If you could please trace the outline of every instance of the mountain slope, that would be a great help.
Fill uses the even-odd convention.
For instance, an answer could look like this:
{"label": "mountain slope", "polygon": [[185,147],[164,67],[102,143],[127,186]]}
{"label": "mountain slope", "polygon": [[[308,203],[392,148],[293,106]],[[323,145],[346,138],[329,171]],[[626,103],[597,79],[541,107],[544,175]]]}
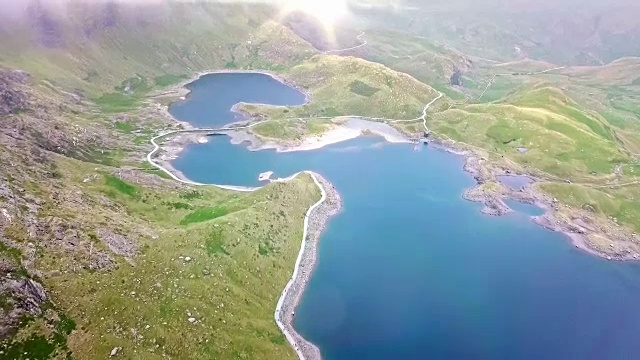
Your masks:
{"label": "mountain slope", "polygon": [[[486,148],[506,156],[523,165],[543,171],[561,180],[570,179],[584,179],[594,174],[606,175],[611,173],[615,163],[629,161],[628,156],[619,150],[614,137],[606,122],[596,115],[583,110],[559,89],[546,86],[539,86],[522,90],[498,102],[487,104],[465,105],[458,108],[434,114],[430,122],[435,130],[441,132],[458,141],[462,141]],[[517,150],[526,148],[526,152]]]}

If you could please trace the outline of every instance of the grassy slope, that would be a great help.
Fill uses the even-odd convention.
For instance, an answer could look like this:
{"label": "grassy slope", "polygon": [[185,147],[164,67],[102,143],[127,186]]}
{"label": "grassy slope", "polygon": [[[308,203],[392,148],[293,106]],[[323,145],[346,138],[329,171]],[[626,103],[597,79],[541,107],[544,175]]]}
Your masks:
{"label": "grassy slope", "polygon": [[[621,224],[627,225],[636,231],[640,230],[640,207],[636,201],[638,172],[633,147],[636,134],[634,120],[626,120],[621,124],[610,122],[598,107],[585,108],[586,101],[581,96],[579,104],[552,83],[567,89],[572,93],[579,88],[593,99],[599,96],[597,88],[576,85],[576,81],[555,77],[546,77],[551,83],[532,82],[528,77],[512,86],[506,86],[498,100],[491,102],[458,106],[450,110],[433,114],[428,120],[428,124],[437,132],[454,140],[464,142],[490,151],[491,156],[502,157],[549,181],[540,188],[568,205],[578,208],[589,206],[604,218],[615,219]],[[620,174],[614,174],[615,165],[620,165],[622,170]],[[526,153],[519,153],[520,146],[529,149]],[[599,102],[604,108],[612,109],[607,103]],[[565,180],[571,180],[573,184],[565,184]],[[631,184],[628,186],[620,186],[616,184]]]}
{"label": "grassy slope", "polygon": [[383,33],[374,31],[370,31],[365,34],[368,44],[363,56],[368,60],[380,63],[398,71],[410,74],[420,81],[426,83],[454,99],[464,98],[462,93],[452,89],[449,85],[450,78],[456,67],[464,68],[468,66],[468,59],[462,54],[454,50],[435,45],[424,38],[412,37],[391,31]]}
{"label": "grassy slope", "polygon": [[397,72],[378,64],[356,58],[325,55],[316,55],[308,60],[294,66],[283,75],[298,86],[310,92],[311,102],[303,106],[290,108],[275,108],[262,106],[246,105],[241,108],[245,111],[254,114],[264,114],[272,118],[317,117],[329,116],[354,115],[400,119],[416,118],[420,115],[425,104],[437,96],[436,91],[408,75]]}
{"label": "grassy slope", "polygon": [[[610,173],[615,163],[629,161],[627,155],[620,151],[606,123],[596,115],[585,112],[559,90],[552,87],[536,87],[516,94],[496,103],[468,105],[434,115],[430,122],[433,128],[455,140],[469,142],[474,145],[488,148],[496,152],[510,157],[517,162],[543,171],[563,179],[583,179],[593,172],[600,175]],[[528,151],[522,154],[516,150],[520,147],[526,147]]]}
{"label": "grassy slope", "polygon": [[319,135],[327,131],[331,128],[332,124],[329,119],[277,119],[267,121],[256,126],[251,129],[252,132],[264,138],[274,139],[287,141],[290,140],[302,140],[309,136]]}
{"label": "grassy slope", "polygon": [[[115,347],[122,347],[126,357],[147,358],[182,357],[186,350],[193,359],[228,358],[296,358],[294,354],[273,321],[273,313],[278,296],[288,279],[299,248],[304,212],[321,194],[310,177],[305,175],[287,183],[277,183],[255,193],[239,193],[204,187],[196,189],[151,177],[153,185],[140,185],[110,174],[114,169],[58,156],[50,164],[58,175],[48,178],[32,178],[26,182],[20,170],[11,177],[31,194],[46,201],[37,216],[45,223],[64,231],[65,241],[52,242],[48,239],[56,231],[48,230],[39,238],[30,238],[27,229],[15,222],[12,228],[3,228],[5,235],[35,250],[36,258],[30,269],[36,269],[58,313],[73,319],[76,329],[60,344],[72,351],[75,358],[102,358]],[[48,359],[44,340],[28,345],[28,334],[39,334],[40,319],[35,319],[8,343],[0,342],[0,348],[9,354],[27,346],[27,358]],[[100,238],[103,228],[122,234],[139,248],[138,253],[130,260],[112,253]],[[97,254],[106,254],[115,261],[116,268],[111,270],[89,270]],[[6,160],[15,163],[20,153],[2,148]],[[144,173],[122,172],[146,184]],[[189,323],[187,311],[199,321],[195,324]],[[192,260],[185,263],[179,256],[190,256]],[[40,171],[36,163],[27,172]],[[0,204],[4,209],[9,205],[2,200]]]}
{"label": "grassy slope", "polygon": [[565,184],[554,183],[550,184],[543,184],[541,188],[545,191],[560,199],[565,203],[576,208],[583,208],[587,206],[594,209],[596,213],[600,215],[604,218],[615,219],[615,222],[630,226],[636,232],[640,232],[640,208],[638,202],[640,191],[640,186],[636,184],[628,186],[616,187],[612,186],[594,187],[583,186],[574,184]]}
{"label": "grassy slope", "polygon": [[[256,193],[247,194],[208,188],[173,190],[158,188],[147,188],[101,175],[86,184],[81,181],[94,172],[91,166],[63,159],[59,164],[66,181],[85,194],[88,202],[97,201],[103,194],[118,207],[111,211],[104,209],[79,215],[75,206],[57,210],[73,214],[86,224],[110,224],[119,217],[120,230],[147,228],[153,234],[137,239],[142,252],[133,259],[133,265],[121,260],[119,268],[109,273],[71,272],[49,277],[46,282],[61,307],[77,322],[81,329],[70,336],[69,345],[77,358],[99,358],[118,345],[131,357],[135,351],[145,358],[179,357],[186,353],[192,358],[294,358],[293,353],[273,321],[273,312],[280,292],[288,279],[299,248],[299,240],[302,235],[302,217],[308,207],[319,198],[319,191],[309,176],[303,176],[287,184],[274,184]],[[69,268],[71,264],[61,264],[64,260],[41,258],[36,266],[49,275],[61,268]],[[195,325],[188,322],[189,312],[199,321]],[[181,261],[180,256],[193,258],[190,262]],[[141,337],[131,336],[133,328]],[[226,210],[214,213],[215,208]]]}

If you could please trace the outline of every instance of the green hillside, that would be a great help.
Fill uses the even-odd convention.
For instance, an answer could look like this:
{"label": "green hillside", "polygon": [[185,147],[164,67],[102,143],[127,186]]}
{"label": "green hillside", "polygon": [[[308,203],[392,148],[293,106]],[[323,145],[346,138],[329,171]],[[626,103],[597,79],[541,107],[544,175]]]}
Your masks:
{"label": "green hillside", "polygon": [[415,118],[421,115],[424,105],[436,97],[437,93],[434,89],[410,76],[390,69],[382,65],[357,58],[326,55],[317,55],[292,67],[282,74],[288,80],[310,93],[310,103],[299,107],[285,108],[271,108],[263,106],[245,105],[240,108],[251,114],[263,114],[270,118],[320,117],[350,115],[370,116],[375,118],[408,119]]}
{"label": "green hillside", "polygon": [[[435,44],[424,38],[410,36],[392,31],[382,32],[373,30],[366,34],[368,45],[363,56],[368,60],[380,63],[400,72],[406,73],[427,84],[455,99],[459,99],[464,97],[462,93],[453,89],[449,86],[451,78],[456,69],[460,69],[464,72],[472,67],[470,59],[461,52]],[[467,87],[472,84],[468,83]]]}
{"label": "green hillside", "polygon": [[[596,114],[592,114],[580,108],[560,90],[552,87],[544,86],[521,91],[495,103],[468,105],[435,114],[429,121],[433,129],[457,141],[467,142],[507,156],[523,166],[528,166],[542,171],[562,180],[580,179],[596,174],[603,175],[611,173],[614,164],[629,161],[628,156],[620,150],[608,125]],[[526,148],[527,152],[521,153],[517,148]]]}

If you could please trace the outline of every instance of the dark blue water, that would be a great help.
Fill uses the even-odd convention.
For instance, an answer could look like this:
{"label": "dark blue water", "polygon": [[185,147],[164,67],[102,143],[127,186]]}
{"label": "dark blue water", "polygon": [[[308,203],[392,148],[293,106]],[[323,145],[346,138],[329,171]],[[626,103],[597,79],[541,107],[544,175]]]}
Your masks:
{"label": "dark blue water", "polygon": [[191,91],[186,100],[172,104],[169,109],[172,115],[178,119],[188,122],[197,127],[219,127],[235,121],[243,120],[242,115],[231,111],[232,106],[239,102],[278,105],[302,105],[305,101],[305,95],[299,91],[282,83],[268,75],[259,73],[215,73],[202,76],[199,80],[190,83],[187,87]]}
{"label": "dark blue water", "polygon": [[640,268],[637,264],[611,262],[579,252],[560,234],[547,231],[531,223],[527,216],[488,217],[479,212],[480,205],[462,200],[461,193],[474,182],[462,169],[462,158],[428,147],[416,153],[411,145],[382,143],[379,138],[361,138],[315,151],[292,153],[278,153],[271,151],[249,152],[242,146],[231,145],[226,138],[219,137],[206,144],[191,145],[173,165],[194,181],[223,184],[256,185],[259,173],[273,169],[275,176],[286,176],[304,169],[316,170],[333,182],[344,199],[344,211],[331,221],[320,242],[319,261],[296,315],[295,327],[306,338],[318,345],[326,360],[396,359],[640,359]]}

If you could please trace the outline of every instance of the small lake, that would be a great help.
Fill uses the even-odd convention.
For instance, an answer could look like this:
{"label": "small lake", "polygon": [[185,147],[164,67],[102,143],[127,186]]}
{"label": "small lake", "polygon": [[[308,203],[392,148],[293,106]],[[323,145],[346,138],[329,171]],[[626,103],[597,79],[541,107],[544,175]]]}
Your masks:
{"label": "small lake", "polygon": [[266,74],[260,73],[248,72],[244,73],[216,73],[204,75],[199,79],[187,85],[190,92],[185,101],[176,102],[169,107],[170,113],[176,118],[189,123],[197,127],[220,127],[229,123],[244,120],[242,114],[231,111],[232,106],[241,102],[284,106],[303,105],[306,99],[304,94],[298,90],[283,83]]}
{"label": "small lake", "polygon": [[535,180],[528,176],[524,175],[498,175],[496,177],[499,182],[513,190],[519,190],[523,189],[530,184]]}
{"label": "small lake", "polygon": [[[530,207],[519,208],[521,216],[490,217],[480,214],[480,205],[463,200],[460,195],[475,182],[462,168],[463,158],[428,146],[416,152],[411,144],[390,144],[377,137],[362,137],[313,151],[282,153],[267,151],[252,152],[240,145],[231,145],[227,137],[213,137],[208,144],[191,144],[172,165],[196,182],[256,186],[260,172],[275,171],[274,177],[283,177],[307,169],[321,173],[336,186],[344,201],[344,210],[332,220],[320,239],[318,263],[297,312],[294,325],[301,334],[320,348],[325,360],[394,359],[640,359],[640,311],[636,309],[640,301],[640,265],[633,263],[618,263],[591,256],[575,249],[563,235],[545,230],[529,221]],[[208,98],[215,102],[214,94],[197,94],[210,88],[195,86],[192,98]],[[228,78],[232,74],[225,74],[224,84],[235,83]],[[206,105],[196,102],[194,112]],[[214,75],[203,81],[216,82]],[[191,98],[180,106],[189,107]]]}

